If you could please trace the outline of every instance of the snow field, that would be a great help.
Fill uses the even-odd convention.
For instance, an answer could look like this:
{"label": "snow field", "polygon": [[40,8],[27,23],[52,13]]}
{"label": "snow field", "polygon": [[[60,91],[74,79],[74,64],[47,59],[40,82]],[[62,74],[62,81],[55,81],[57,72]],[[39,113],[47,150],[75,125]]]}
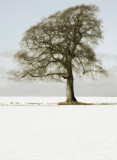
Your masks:
{"label": "snow field", "polygon": [[117,160],[117,106],[108,106],[1,106],[0,109],[0,160],[95,160]]}
{"label": "snow field", "polygon": [[[59,102],[64,102],[66,99],[66,97],[0,97],[0,105],[33,105],[31,104],[36,105],[36,103],[39,105],[55,105]],[[117,105],[117,97],[77,97],[77,99],[79,102],[90,103],[116,103]]]}

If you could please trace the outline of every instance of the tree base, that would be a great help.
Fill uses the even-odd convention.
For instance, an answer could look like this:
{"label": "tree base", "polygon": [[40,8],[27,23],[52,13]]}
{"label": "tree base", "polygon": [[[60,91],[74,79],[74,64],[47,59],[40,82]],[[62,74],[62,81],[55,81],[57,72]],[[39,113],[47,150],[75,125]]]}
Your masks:
{"label": "tree base", "polygon": [[92,104],[80,102],[76,101],[77,102],[59,102],[58,105],[92,105]]}
{"label": "tree base", "polygon": [[70,98],[65,101],[68,103],[77,102],[77,100],[74,96],[73,98]]}

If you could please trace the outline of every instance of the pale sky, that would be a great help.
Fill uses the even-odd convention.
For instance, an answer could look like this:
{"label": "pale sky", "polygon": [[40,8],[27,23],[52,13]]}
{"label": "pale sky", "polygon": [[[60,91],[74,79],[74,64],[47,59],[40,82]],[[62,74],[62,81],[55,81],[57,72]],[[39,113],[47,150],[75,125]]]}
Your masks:
{"label": "pale sky", "polygon": [[41,21],[41,18],[46,17],[58,11],[58,10],[62,10],[72,6],[79,5],[83,3],[86,4],[96,4],[100,8],[99,17],[102,19],[103,23],[104,38],[102,42],[96,48],[97,54],[103,61],[104,66],[109,70],[110,78],[100,79],[93,81],[89,79],[75,79],[75,92],[76,96],[117,96],[117,30],[116,32],[117,26],[117,0],[42,0],[44,1],[38,0],[0,0],[0,96],[65,96],[66,84],[64,83],[55,83],[51,82],[49,83],[37,81],[33,83],[18,83],[11,81],[9,81],[6,72],[13,68],[15,63],[12,59],[14,54],[19,48],[19,44],[24,32],[33,25]]}

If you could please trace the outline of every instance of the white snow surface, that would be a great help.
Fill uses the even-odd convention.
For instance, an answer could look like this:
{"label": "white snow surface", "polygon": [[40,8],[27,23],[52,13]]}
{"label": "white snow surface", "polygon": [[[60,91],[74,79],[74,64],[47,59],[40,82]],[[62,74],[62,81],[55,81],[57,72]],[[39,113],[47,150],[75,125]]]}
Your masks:
{"label": "white snow surface", "polygon": [[72,106],[52,106],[46,105],[48,106],[0,106],[0,160],[117,160],[117,105],[104,105]]}

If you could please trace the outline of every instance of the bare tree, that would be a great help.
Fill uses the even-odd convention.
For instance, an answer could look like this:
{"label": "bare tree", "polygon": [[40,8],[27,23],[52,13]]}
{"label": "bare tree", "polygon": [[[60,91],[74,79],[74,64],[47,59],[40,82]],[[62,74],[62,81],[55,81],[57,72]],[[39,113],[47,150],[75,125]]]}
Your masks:
{"label": "bare tree", "polygon": [[80,76],[85,75],[91,76],[94,78],[98,74],[107,76],[107,72],[102,67],[101,61],[97,57],[93,47],[98,44],[98,40],[102,39],[101,20],[96,16],[99,10],[97,6],[93,5],[82,5],[78,6],[72,7],[60,12],[60,11],[52,15],[47,18],[42,19],[42,21],[25,32],[24,36],[21,42],[21,47],[20,51],[15,54],[15,58],[21,65],[20,69],[11,71],[12,78],[23,79],[21,78],[30,79],[51,80],[62,81],[67,80],[67,87],[66,92],[67,98],[66,102],[73,102],[77,101],[74,95],[73,79],[73,74],[76,73]]}

